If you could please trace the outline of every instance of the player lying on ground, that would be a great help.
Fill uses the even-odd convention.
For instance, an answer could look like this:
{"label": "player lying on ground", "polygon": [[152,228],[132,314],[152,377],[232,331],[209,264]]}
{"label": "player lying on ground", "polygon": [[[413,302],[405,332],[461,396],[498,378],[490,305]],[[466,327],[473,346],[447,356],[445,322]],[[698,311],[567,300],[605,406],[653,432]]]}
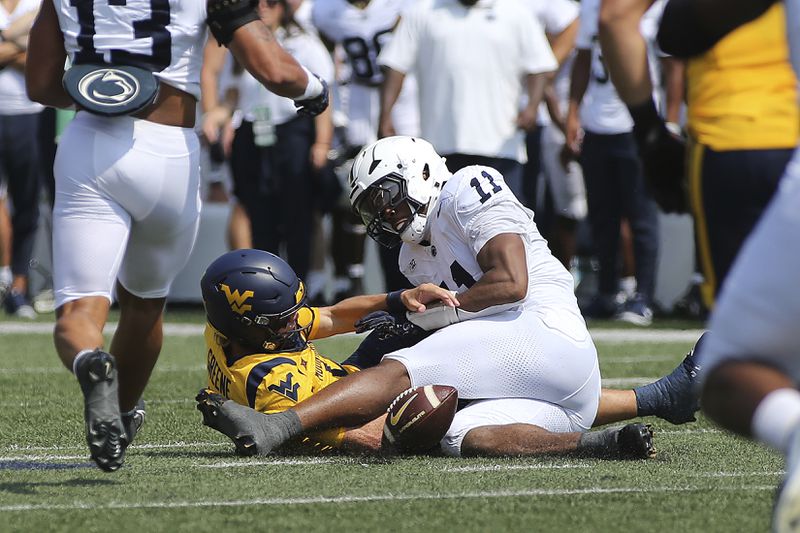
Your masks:
{"label": "player lying on ground", "polygon": [[[233,438],[239,453],[248,454],[260,451],[254,443],[216,425],[216,411],[223,408],[226,398],[265,414],[283,412],[351,373],[377,365],[383,355],[417,343],[432,334],[407,321],[397,308],[398,302],[410,311],[437,300],[451,306],[459,303],[452,293],[430,283],[392,296],[395,313],[387,313],[387,294],[352,297],[330,307],[312,308],[306,305],[303,285],[289,265],[270,253],[254,250],[238,250],[223,255],[209,266],[201,283],[208,322],[206,328],[208,390],[201,391],[198,401],[205,423]],[[630,391],[603,389],[595,425],[630,419],[638,415],[656,415],[677,424],[692,420],[698,404],[691,391],[693,362],[690,355],[669,375],[652,384]],[[505,435],[496,428],[465,439],[467,443],[479,437],[485,445],[474,453],[513,455],[533,453],[582,451],[601,456],[647,455],[652,449],[649,432],[642,432],[641,424],[625,433],[632,440],[630,448],[621,451],[615,447],[618,429],[583,434],[576,432],[560,435],[549,444],[542,442],[535,450],[513,443],[500,443]],[[291,441],[302,449],[323,451],[332,448],[356,452],[380,452],[384,415],[382,415],[361,426],[325,430]],[[310,341],[353,330],[355,322],[357,328],[377,327],[341,365],[320,354]],[[463,454],[473,453],[462,445]]]}

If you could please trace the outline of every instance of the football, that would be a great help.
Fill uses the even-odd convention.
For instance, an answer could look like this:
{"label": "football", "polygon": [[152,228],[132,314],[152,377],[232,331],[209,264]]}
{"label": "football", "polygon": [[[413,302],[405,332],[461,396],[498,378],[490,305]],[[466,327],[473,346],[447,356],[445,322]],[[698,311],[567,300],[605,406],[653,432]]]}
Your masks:
{"label": "football", "polygon": [[408,389],[397,396],[389,406],[383,432],[383,445],[402,453],[423,453],[431,450],[437,446],[446,433],[454,417],[458,401],[458,395],[456,389],[450,386],[438,385],[428,385],[420,387]]}

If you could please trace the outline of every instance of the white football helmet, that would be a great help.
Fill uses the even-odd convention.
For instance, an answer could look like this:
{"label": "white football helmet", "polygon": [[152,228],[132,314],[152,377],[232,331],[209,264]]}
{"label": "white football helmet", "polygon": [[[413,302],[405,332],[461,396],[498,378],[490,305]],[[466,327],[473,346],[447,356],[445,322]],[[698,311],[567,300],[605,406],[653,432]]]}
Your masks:
{"label": "white football helmet", "polygon": [[355,159],[349,177],[351,204],[366,226],[368,234],[377,242],[387,247],[394,247],[402,241],[418,243],[425,238],[429,217],[434,211],[444,184],[451,175],[445,164],[445,159],[436,153],[432,145],[423,139],[406,136],[394,136],[381,139],[362,149]]}

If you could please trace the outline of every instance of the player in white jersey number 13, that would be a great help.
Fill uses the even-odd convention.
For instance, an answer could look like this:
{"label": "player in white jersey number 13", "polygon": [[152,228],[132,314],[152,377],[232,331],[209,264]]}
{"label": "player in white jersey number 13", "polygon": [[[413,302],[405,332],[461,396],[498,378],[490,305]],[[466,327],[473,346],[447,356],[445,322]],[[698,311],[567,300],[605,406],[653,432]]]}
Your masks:
{"label": "player in white jersey number 13", "polygon": [[[202,52],[209,26],[217,41],[229,47],[240,63],[273,92],[294,99],[301,113],[318,114],[328,105],[326,85],[283,50],[255,13],[256,0],[129,0],[120,3],[107,0],[45,0],[30,34],[26,82],[29,98],[53,107],[78,107],[78,113],[61,138],[55,164],[56,190],[53,227],[54,276],[57,310],[55,345],[63,364],[77,375],[85,400],[86,436],[92,458],[103,470],[114,471],[122,465],[125,452],[145,417],[142,395],[162,346],[162,312],[171,282],[184,265],[192,249],[199,221],[199,145],[194,129]],[[113,294],[120,305],[120,321],[108,351],[104,351],[103,331]],[[66,58],[82,76],[68,94],[62,83]],[[149,99],[128,106],[145,87],[149,87]]]}
{"label": "player in white jersey number 13", "polygon": [[[527,455],[557,452],[578,452],[619,457],[647,457],[653,453],[649,429],[640,423],[589,433],[591,426],[652,414],[680,423],[691,421],[697,406],[691,391],[692,358],[688,358],[670,376],[637,390],[601,390],[596,350],[577,307],[571,276],[549,252],[533,221],[533,213],[522,206],[495,169],[479,166],[466,167],[452,176],[430,143],[421,139],[401,136],[384,138],[364,148],[355,159],[350,175],[350,199],[372,238],[387,246],[402,244],[399,268],[417,288],[388,294],[388,310],[370,319],[378,329],[382,323],[410,322],[409,335],[420,342],[388,353],[376,367],[345,377],[284,413],[265,415],[227,401],[205,422],[231,437],[252,436],[259,453],[268,453],[294,435],[326,427],[354,427],[380,416],[399,393],[408,388],[434,384],[451,385],[468,404],[458,412],[440,447],[447,455]],[[458,293],[450,305],[433,304],[439,298],[422,290],[432,284]]]}

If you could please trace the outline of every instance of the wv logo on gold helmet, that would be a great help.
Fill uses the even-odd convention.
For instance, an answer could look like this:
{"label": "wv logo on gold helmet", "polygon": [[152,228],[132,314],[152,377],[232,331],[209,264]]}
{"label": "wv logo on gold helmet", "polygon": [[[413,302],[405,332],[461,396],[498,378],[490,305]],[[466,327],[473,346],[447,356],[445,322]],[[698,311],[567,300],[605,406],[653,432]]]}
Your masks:
{"label": "wv logo on gold helmet", "polygon": [[240,315],[242,315],[246,312],[252,309],[251,305],[246,304],[247,300],[254,296],[254,291],[248,289],[241,294],[238,289],[231,290],[229,286],[223,283],[219,286],[225,295],[231,310]]}
{"label": "wv logo on gold helmet", "polygon": [[307,304],[307,297],[304,285],[291,267],[278,256],[262,250],[244,249],[223,254],[209,265],[201,281],[202,294],[208,322],[223,336],[248,346],[272,352],[290,349],[302,349],[313,325],[315,313]]}

